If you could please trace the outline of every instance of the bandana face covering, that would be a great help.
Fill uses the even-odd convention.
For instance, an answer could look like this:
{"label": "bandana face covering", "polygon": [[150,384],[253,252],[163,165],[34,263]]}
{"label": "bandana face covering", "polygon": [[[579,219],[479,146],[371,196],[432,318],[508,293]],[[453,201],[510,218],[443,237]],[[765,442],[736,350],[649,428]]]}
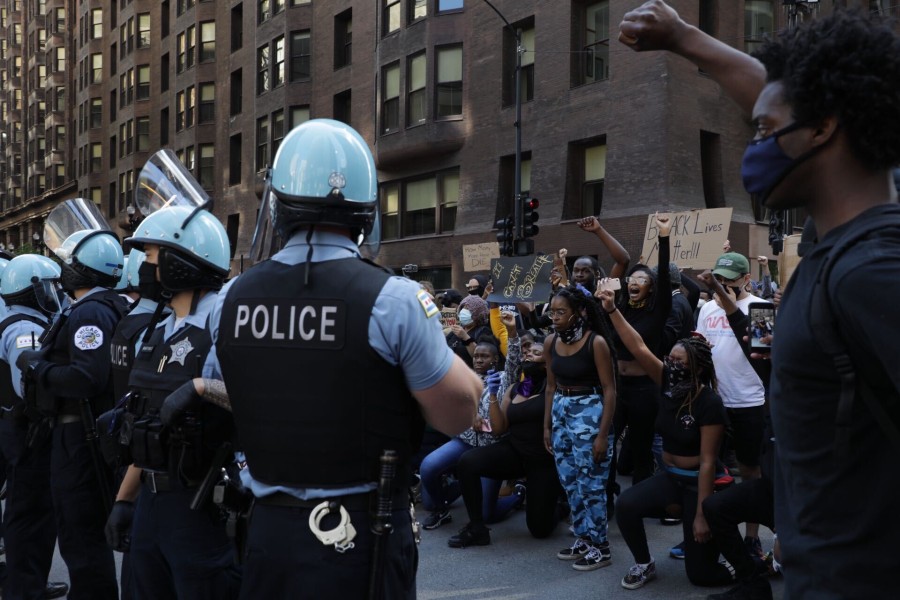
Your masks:
{"label": "bandana face covering", "polygon": [[689,380],[690,374],[686,366],[680,363],[676,363],[667,356],[663,358],[668,377],[669,393],[673,400],[680,401],[688,396],[692,388],[692,384]]}
{"label": "bandana face covering", "polygon": [[525,397],[530,397],[535,390],[540,388],[546,379],[546,368],[544,363],[537,363],[530,361],[526,361],[522,363],[522,372],[525,378],[520,384],[519,389],[519,394]]}
{"label": "bandana face covering", "polygon": [[579,316],[574,321],[570,327],[562,331],[558,331],[558,333],[560,340],[567,344],[572,344],[578,341],[583,337],[584,331],[584,320]]}

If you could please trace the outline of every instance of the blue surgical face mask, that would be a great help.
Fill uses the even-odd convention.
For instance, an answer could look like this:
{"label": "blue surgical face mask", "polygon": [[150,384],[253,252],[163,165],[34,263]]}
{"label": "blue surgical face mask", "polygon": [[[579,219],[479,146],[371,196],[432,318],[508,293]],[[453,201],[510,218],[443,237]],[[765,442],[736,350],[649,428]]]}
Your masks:
{"label": "blue surgical face mask", "polygon": [[470,325],[473,321],[471,311],[467,309],[463,309],[458,312],[458,317],[460,325],[465,326],[463,327]]}
{"label": "blue surgical face mask", "polygon": [[796,122],[781,129],[762,139],[751,141],[746,148],[741,165],[741,173],[745,189],[748,193],[760,196],[763,202],[772,191],[794,168],[814,154],[821,146],[814,148],[795,159],[787,155],[778,143],[778,138],[804,127],[802,123]]}

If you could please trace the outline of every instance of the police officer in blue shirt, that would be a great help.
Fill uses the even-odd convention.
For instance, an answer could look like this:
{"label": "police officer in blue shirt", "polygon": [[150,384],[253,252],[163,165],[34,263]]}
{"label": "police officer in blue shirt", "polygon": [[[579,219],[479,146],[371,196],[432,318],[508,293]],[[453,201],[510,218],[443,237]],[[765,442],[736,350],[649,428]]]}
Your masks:
{"label": "police officer in blue shirt", "polygon": [[[123,266],[123,253],[118,241],[93,203],[84,199],[75,199],[59,204],[45,221],[44,240],[62,261],[61,283],[63,288],[74,300],[49,330],[39,352],[23,352],[16,361],[36,390],[36,409],[51,423],[51,487],[60,551],[69,571],[71,590],[68,596],[71,600],[102,600],[119,598],[113,556],[103,534],[108,508],[112,500],[110,489],[111,474],[100,457],[99,448],[88,442],[94,427],[93,417],[111,408],[113,401],[110,371],[110,339],[125,309],[125,301],[113,291]],[[69,234],[71,226],[82,227],[89,222],[89,226]]]}
{"label": "police officer in blue shirt", "polygon": [[182,384],[200,376],[212,342],[205,323],[229,268],[229,242],[223,225],[208,211],[177,205],[157,211],[144,220],[128,243],[142,247],[146,255],[145,264],[155,268],[162,288],[167,292],[173,313],[156,326],[151,335],[141,337],[131,371],[129,410],[135,417],[130,449],[134,460],[120,488],[107,525],[107,539],[118,551],[130,547],[134,599],[236,599],[240,581],[225,523],[209,496],[196,509],[191,506],[207,473],[224,465],[213,461],[217,450],[227,444],[224,455],[232,456],[230,442],[234,432],[230,413],[206,403],[169,426],[165,441],[150,434],[159,430],[159,411],[165,398]]}
{"label": "police officer in blue shirt", "polygon": [[23,351],[36,349],[49,320],[58,310],[55,287],[60,275],[59,267],[48,258],[27,253],[6,262],[0,281],[0,295],[8,307],[7,315],[0,322],[0,438],[0,454],[6,463],[5,474],[7,484],[6,507],[4,514],[7,574],[2,590],[4,597],[32,599],[61,597],[67,593],[68,585],[64,583],[47,583],[56,539],[56,533],[50,489],[50,448],[47,442],[28,447],[26,443],[28,424],[24,413],[21,373],[15,362]]}
{"label": "police officer in blue shirt", "polygon": [[[275,158],[260,214],[272,216],[274,228],[287,243],[273,258],[253,267],[223,289],[209,319],[215,345],[202,378],[193,385],[207,402],[230,403],[247,465],[241,476],[256,498],[249,526],[241,598],[366,598],[372,568],[378,585],[373,595],[392,599],[414,598],[417,555],[409,514],[408,461],[421,430],[420,414],[444,433],[453,435],[472,425],[481,391],[481,381],[444,343],[436,306],[416,282],[392,276],[361,259],[358,243],[367,235],[371,246],[377,236],[377,178],[372,156],[362,137],[347,125],[332,120],[312,120],[288,133]],[[395,450],[400,462],[391,490],[382,490],[392,501],[391,534],[381,537],[385,545],[377,544],[370,510],[379,474],[379,458],[384,450]],[[185,397],[175,394],[166,403],[183,403]],[[265,226],[258,226],[256,243],[260,241]],[[372,560],[376,547],[384,562]]]}

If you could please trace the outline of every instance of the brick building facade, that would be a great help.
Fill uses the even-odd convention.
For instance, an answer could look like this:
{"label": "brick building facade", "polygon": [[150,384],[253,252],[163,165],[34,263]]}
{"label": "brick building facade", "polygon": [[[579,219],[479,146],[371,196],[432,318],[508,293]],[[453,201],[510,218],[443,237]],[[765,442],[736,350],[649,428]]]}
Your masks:
{"label": "brick building facade", "polygon": [[[0,0],[0,242],[7,248],[39,243],[42,219],[59,200],[79,196],[93,199],[123,236],[133,227],[134,180],[149,155],[160,147],[171,147],[208,191],[232,242],[236,266],[250,246],[264,173],[286,132],[307,118],[330,117],[349,122],[370,142],[380,174],[384,238],[380,261],[395,268],[412,262],[439,287],[463,285],[462,246],[496,239],[492,224],[511,211],[514,185],[516,36],[483,0]],[[598,254],[602,265],[609,262],[590,235],[582,234],[573,223],[581,216],[595,213],[637,260],[646,215],[652,211],[729,206],[735,210],[730,235],[735,248],[753,253],[765,251],[765,234],[740,183],[739,164],[750,126],[709,78],[682,59],[662,53],[635,54],[616,41],[618,21],[639,0],[494,0],[493,4],[522,36],[522,189],[541,200],[537,249],[548,253],[565,246],[571,255]],[[733,46],[746,49],[788,20],[778,0],[672,0],[682,16]],[[874,10],[898,10],[887,2],[867,2]]]}

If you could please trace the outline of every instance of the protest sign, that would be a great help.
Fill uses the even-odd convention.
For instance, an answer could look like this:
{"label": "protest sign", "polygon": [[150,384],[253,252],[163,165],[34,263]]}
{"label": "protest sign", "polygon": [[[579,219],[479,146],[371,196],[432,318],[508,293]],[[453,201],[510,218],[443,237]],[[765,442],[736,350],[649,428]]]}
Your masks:
{"label": "protest sign", "polygon": [[[690,268],[700,270],[713,268],[716,260],[722,253],[722,246],[728,235],[733,208],[715,208],[689,211],[669,214],[673,222],[670,237],[670,245],[671,261],[676,263],[680,268]],[[643,244],[640,262],[650,266],[657,266],[659,243],[655,217],[652,213],[648,218]]]}
{"label": "protest sign", "polygon": [[488,301],[501,304],[513,302],[546,302],[551,293],[550,273],[553,267],[553,255],[538,255],[523,257],[508,257],[493,259],[490,266],[494,292],[488,297]]}
{"label": "protest sign", "polygon": [[442,329],[447,329],[457,324],[457,310],[454,308],[444,308],[441,310],[440,317],[441,325]]}
{"label": "protest sign", "polygon": [[488,270],[491,266],[491,259],[500,257],[499,246],[498,242],[489,242],[485,243],[464,245],[463,250],[464,271],[469,273]]}

